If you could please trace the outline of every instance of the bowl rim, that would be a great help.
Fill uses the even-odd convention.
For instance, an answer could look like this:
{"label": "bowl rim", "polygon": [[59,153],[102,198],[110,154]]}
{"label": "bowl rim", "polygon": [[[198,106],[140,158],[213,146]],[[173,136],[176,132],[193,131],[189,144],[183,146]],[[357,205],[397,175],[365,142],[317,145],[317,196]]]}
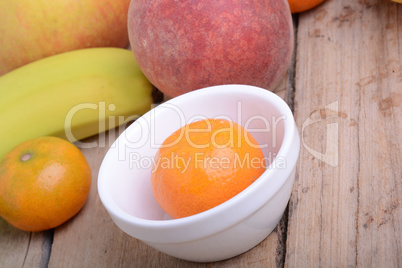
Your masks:
{"label": "bowl rim", "polygon": [[[285,183],[289,177],[296,163],[300,149],[300,142],[297,129],[292,112],[284,100],[274,93],[258,87],[247,85],[228,84],[208,87],[192,91],[171,99],[153,108],[156,111],[150,111],[142,116],[146,120],[150,118],[151,112],[154,117],[158,116],[159,112],[163,112],[163,104],[173,104],[178,106],[182,103],[192,101],[201,95],[210,94],[213,96],[224,94],[240,94],[253,95],[265,99],[277,109],[280,114],[284,114],[287,118],[284,121],[284,136],[280,149],[271,164],[275,166],[278,156],[288,156],[293,147],[298,151],[290,158],[291,162],[285,170],[272,169],[268,167],[266,171],[254,182],[240,193],[227,201],[215,207],[201,213],[186,217],[177,219],[161,220],[152,220],[140,218],[130,214],[119,207],[113,199],[112,195],[107,186],[108,177],[103,174],[110,164],[111,151],[117,149],[116,143],[120,140],[125,131],[132,131],[138,124],[138,119],[132,124],[119,136],[105,155],[100,167],[98,177],[98,193],[102,203],[111,216],[137,228],[135,237],[150,242],[165,242],[170,241],[179,233],[187,232],[191,233],[192,229],[203,226],[213,219],[220,217],[226,219],[223,221],[214,221],[213,227],[203,231],[197,230],[198,234],[191,234],[186,239],[177,237],[175,242],[181,242],[199,239],[203,237],[208,236],[228,228],[250,216],[276,195],[280,189]],[[272,181],[272,178],[278,176],[285,178],[276,181],[276,190],[267,198],[258,202],[241,204],[256,192],[262,184]],[[164,239],[157,238],[157,230],[169,231],[173,233]],[[233,213],[235,207],[249,205],[246,213]],[[144,234],[144,232],[156,232],[153,234]]]}

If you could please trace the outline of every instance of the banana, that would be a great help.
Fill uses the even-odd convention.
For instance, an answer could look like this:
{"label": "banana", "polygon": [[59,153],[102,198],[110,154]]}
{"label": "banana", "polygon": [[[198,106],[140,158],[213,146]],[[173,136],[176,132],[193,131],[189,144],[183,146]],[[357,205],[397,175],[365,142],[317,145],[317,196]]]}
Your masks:
{"label": "banana", "polygon": [[124,49],[123,48],[91,48],[72,51],[48,57],[21,67],[0,77],[0,159],[15,146],[26,140],[42,136],[55,136],[67,139],[72,143],[124,124],[150,110],[153,101],[152,96],[152,85],[141,72],[131,51]]}

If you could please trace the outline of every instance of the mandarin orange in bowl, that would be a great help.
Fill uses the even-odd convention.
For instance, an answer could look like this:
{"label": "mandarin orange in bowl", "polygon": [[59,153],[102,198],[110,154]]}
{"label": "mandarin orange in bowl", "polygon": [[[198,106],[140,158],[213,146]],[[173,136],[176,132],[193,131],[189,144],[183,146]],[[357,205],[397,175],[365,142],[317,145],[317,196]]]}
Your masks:
{"label": "mandarin orange in bowl", "polygon": [[265,158],[259,145],[248,131],[238,124],[226,119],[203,119],[186,125],[172,134],[164,141],[154,159],[151,175],[151,185],[155,199],[168,215],[174,218],[181,218],[197,214],[212,208],[232,198],[253,183],[266,169]]}
{"label": "mandarin orange in bowl", "polygon": [[[300,143],[299,136],[291,110],[283,100],[272,92],[257,87],[244,85],[221,85],[196,90],[172,99],[159,105],[138,119],[121,134],[104,157],[98,176],[98,191],[101,201],[116,225],[127,234],[166,254],[182,259],[199,262],[206,262],[224,260],[246,252],[266,238],[278,224],[289,200],[294,179]],[[235,168],[230,160],[237,157],[239,166]],[[176,212],[170,211],[169,207],[175,207]],[[252,163],[252,169],[245,168]]]}

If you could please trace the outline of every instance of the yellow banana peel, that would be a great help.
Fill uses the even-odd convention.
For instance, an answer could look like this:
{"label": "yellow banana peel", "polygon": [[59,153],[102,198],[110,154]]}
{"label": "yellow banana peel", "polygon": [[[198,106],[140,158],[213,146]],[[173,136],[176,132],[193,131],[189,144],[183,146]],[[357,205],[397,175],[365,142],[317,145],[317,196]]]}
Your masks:
{"label": "yellow banana peel", "polygon": [[64,53],[42,59],[19,68],[0,77],[0,159],[15,146],[26,140],[42,136],[55,136],[64,138],[74,142],[124,124],[150,110],[152,103],[152,86],[142,73],[131,51],[118,48],[89,48]]}

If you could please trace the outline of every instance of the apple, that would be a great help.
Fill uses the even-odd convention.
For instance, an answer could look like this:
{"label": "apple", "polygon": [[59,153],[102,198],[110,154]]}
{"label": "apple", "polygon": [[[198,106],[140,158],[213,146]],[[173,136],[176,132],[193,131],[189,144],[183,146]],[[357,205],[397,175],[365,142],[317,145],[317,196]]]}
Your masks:
{"label": "apple", "polygon": [[128,46],[127,15],[130,0],[61,0],[57,1],[41,0],[5,0],[0,2],[0,75],[1,75],[21,66],[48,56],[77,49],[92,47],[124,47]]}
{"label": "apple", "polygon": [[223,84],[244,84],[256,86],[272,90],[279,82],[288,69],[293,49],[293,27],[291,15],[287,0],[208,0],[198,1],[150,0],[133,0],[130,5],[128,13],[128,29],[130,45],[141,69],[150,82],[161,91],[170,97],[174,97],[190,91],[209,86]]}

